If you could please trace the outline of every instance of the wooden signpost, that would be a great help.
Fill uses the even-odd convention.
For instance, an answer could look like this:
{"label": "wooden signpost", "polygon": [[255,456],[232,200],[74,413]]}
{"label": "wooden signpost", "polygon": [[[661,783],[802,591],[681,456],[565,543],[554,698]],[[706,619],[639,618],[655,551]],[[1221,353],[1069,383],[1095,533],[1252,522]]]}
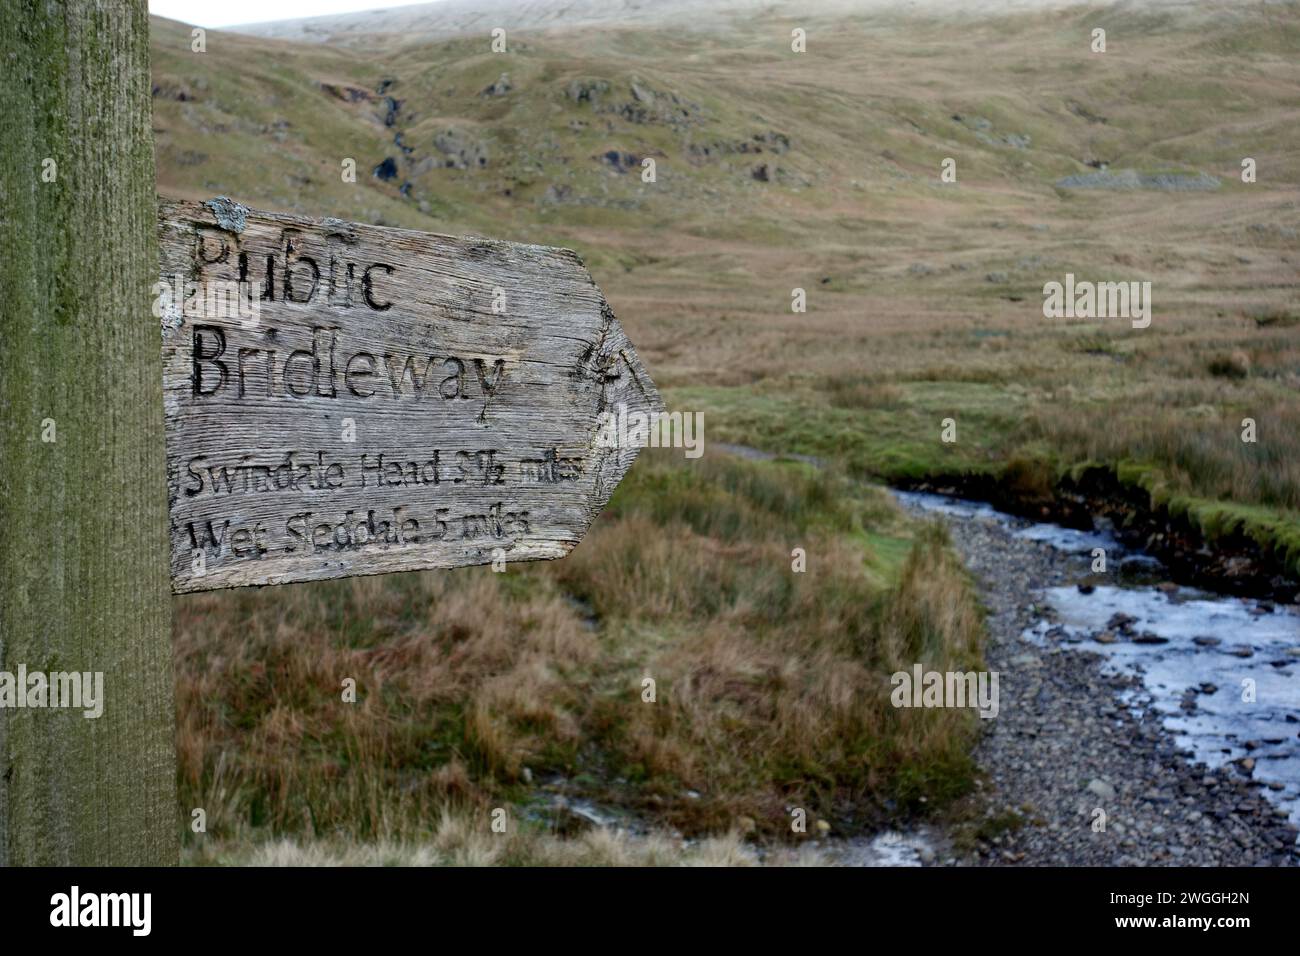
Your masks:
{"label": "wooden signpost", "polygon": [[[0,666],[0,864],[171,864],[178,860],[170,595],[178,592],[563,556],[576,544],[636,456],[637,448],[602,441],[602,416],[659,412],[661,399],[579,257],[566,250],[250,212],[229,201],[155,203],[147,13],[144,0],[19,2],[0,19],[5,82],[0,84],[0,299]],[[67,709],[24,676],[48,671],[94,678],[97,706]],[[145,292],[160,272],[151,320]]]}
{"label": "wooden signpost", "polygon": [[581,259],[568,250],[250,211],[222,198],[205,203],[162,201],[159,214],[161,273],[156,310],[163,326],[163,382],[173,591],[182,592],[411,570],[561,557],[576,545],[636,456],[636,447],[608,447],[599,440],[602,413],[661,411],[659,395]]}

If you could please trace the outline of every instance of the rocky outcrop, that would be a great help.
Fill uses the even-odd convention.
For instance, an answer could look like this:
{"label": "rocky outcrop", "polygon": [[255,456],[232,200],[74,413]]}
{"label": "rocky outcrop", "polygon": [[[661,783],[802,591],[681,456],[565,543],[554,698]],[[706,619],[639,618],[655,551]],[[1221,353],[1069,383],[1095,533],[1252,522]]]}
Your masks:
{"label": "rocky outcrop", "polygon": [[633,81],[626,87],[626,98],[610,82],[602,79],[578,78],[567,83],[564,94],[572,102],[590,107],[595,113],[612,115],[638,125],[653,124],[666,125],[679,131],[698,123],[702,115],[701,107],[671,91],[658,91],[641,82]]}
{"label": "rocky outcrop", "polygon": [[595,79],[574,79],[566,86],[566,96],[571,100],[579,104],[594,105],[598,104],[609,91],[610,85],[607,81]]}
{"label": "rocky outcrop", "polygon": [[480,169],[488,166],[489,154],[487,144],[460,128],[450,127],[436,134],[433,141],[434,148],[443,156],[442,164],[445,168],[466,169]]}
{"label": "rocky outcrop", "polygon": [[715,140],[708,142],[692,142],[687,146],[688,155],[696,159],[708,159],[722,156],[770,153],[780,155],[790,152],[791,144],[788,135],[769,130],[755,133],[746,139],[734,140]]}
{"label": "rocky outcrop", "polygon": [[152,85],[152,97],[157,98],[171,99],[180,102],[187,102],[197,99],[195,92],[189,85],[174,80],[160,80]]}
{"label": "rocky outcrop", "polygon": [[320,87],[322,91],[342,101],[350,103],[363,102],[368,102],[372,100],[372,94],[367,90],[350,85],[321,82]]}
{"label": "rocky outcrop", "polygon": [[642,158],[634,154],[618,150],[609,150],[599,156],[600,160],[615,171],[623,173],[640,166]]}
{"label": "rocky outcrop", "polygon": [[502,96],[510,92],[514,88],[510,82],[508,73],[502,73],[496,81],[485,88],[480,93],[481,96],[492,97],[497,97]]}
{"label": "rocky outcrop", "polygon": [[1164,173],[1144,174],[1130,169],[1117,172],[1101,171],[1094,173],[1070,175],[1057,181],[1056,185],[1063,188],[1124,190],[1149,189],[1175,192],[1216,190],[1221,187],[1221,182],[1217,177],[1203,172],[1196,175],[1188,175]]}

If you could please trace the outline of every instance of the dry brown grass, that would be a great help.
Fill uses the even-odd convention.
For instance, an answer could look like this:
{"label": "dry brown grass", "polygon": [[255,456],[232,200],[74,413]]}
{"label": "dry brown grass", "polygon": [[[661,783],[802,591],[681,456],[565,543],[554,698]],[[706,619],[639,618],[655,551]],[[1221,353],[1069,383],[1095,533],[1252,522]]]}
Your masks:
{"label": "dry brown grass", "polygon": [[[509,583],[489,573],[406,575],[399,581],[357,579],[334,585],[296,585],[255,594],[216,593],[177,602],[178,740],[182,785],[192,806],[206,806],[214,821],[266,823],[321,833],[341,825],[383,835],[450,802],[472,802],[482,796],[476,776],[513,781],[522,765],[551,749],[575,744],[581,707],[565,675],[592,663],[596,641],[555,592],[539,580],[533,594],[508,598]],[[343,703],[344,679],[356,681],[357,702]]]}
{"label": "dry brown grass", "polygon": [[[684,464],[663,452],[641,463],[587,540],[564,562],[500,574],[474,569],[187,597],[178,601],[178,743],[184,808],[204,807],[211,835],[226,841],[259,828],[274,834],[420,842],[450,813],[483,819],[489,806],[519,806],[525,830],[547,829],[546,814],[534,811],[540,780],[562,779],[566,790],[688,834],[756,833],[790,837],[789,808],[797,806],[843,830],[866,827],[885,819],[887,801],[943,800],[968,785],[972,713],[894,710],[888,703],[889,674],[919,661],[944,670],[977,665],[980,623],[965,576],[933,528],[920,535],[902,568],[894,568],[851,529],[890,522],[900,537],[912,533],[888,503],[838,478],[781,465],[722,460]],[[807,549],[808,572],[792,573],[790,550]],[[356,680],[357,703],[342,701],[344,678]],[[641,697],[647,675],[657,683],[653,704]]]}
{"label": "dry brown grass", "polygon": [[575,866],[693,866],[726,867],[826,865],[829,861],[817,847],[776,848],[760,853],[735,832],[698,841],[671,840],[659,835],[647,835],[597,828],[570,839],[517,830],[495,835],[479,820],[444,813],[429,836],[419,843],[388,840],[361,843],[340,839],[307,840],[282,838],[258,843],[216,842],[188,848],[186,862],[192,865],[311,866],[475,866],[523,865],[556,867]]}

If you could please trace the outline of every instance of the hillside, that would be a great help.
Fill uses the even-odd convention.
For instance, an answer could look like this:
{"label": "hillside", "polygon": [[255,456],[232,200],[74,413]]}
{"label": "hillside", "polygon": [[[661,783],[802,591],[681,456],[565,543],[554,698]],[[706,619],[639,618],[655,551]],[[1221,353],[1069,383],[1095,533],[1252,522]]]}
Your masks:
{"label": "hillside", "polygon": [[[963,723],[893,724],[861,659],[886,668],[928,646],[951,660],[974,660],[977,624],[964,610],[969,586],[938,543],[853,478],[896,483],[980,479],[1046,511],[1061,488],[1088,474],[1178,518],[1207,540],[1262,549],[1246,578],[1300,570],[1300,8],[1294,3],[1113,4],[1102,9],[1026,2],[1003,14],[954,4],[827,4],[798,17],[782,4],[619,3],[449,3],[208,33],[206,54],[191,53],[188,26],[153,19],[154,116],[160,193],[195,199],[226,195],[252,206],[437,231],[569,246],[581,253],[671,406],[705,412],[707,439],[818,456],[832,473],[813,477],[791,464],[734,463],[695,470],[651,455],[569,560],[519,576],[529,587],[472,577],[292,591],[297,625],[263,595],[196,599],[182,611],[193,788],[228,792],[222,773],[250,789],[248,817],[292,830],[304,815],[289,780],[263,769],[296,754],[296,773],[329,781],[356,762],[392,775],[393,791],[320,785],[310,811],[316,830],[365,816],[367,836],[387,833],[374,807],[409,784],[412,803],[517,798],[536,767],[688,832],[716,832],[741,817],[766,834],[782,830],[782,802],[804,798],[865,826],[969,787]],[[234,667],[219,642],[239,639],[249,660],[273,659],[297,679],[332,680],[317,656],[354,662],[423,703],[390,694],[364,724],[258,704],[259,682],[227,692],[207,668]],[[1069,275],[1100,281],[1151,281],[1153,320],[1043,318],[1043,285]],[[695,696],[657,723],[616,702],[651,662],[691,683]],[[813,529],[838,571],[788,587],[771,576],[802,529]],[[227,712],[259,714],[252,746],[271,756],[223,770]],[[473,661],[451,660],[455,608],[502,602],[502,610],[472,628]],[[863,762],[833,742],[879,738],[890,740]],[[427,702],[439,715],[432,755],[417,733]],[[508,10],[508,52],[490,51],[497,11]],[[540,620],[558,637],[530,636],[523,662],[507,651]],[[783,696],[776,738],[763,736],[774,686]],[[1259,421],[1259,443],[1240,441],[1242,418]],[[832,685],[867,706],[844,713]],[[807,53],[791,52],[792,29],[807,30]],[[1089,50],[1093,29],[1106,29],[1106,53]],[[587,627],[598,627],[600,652],[582,648]],[[957,442],[939,440],[943,419],[955,419]],[[1258,182],[1241,181],[1244,157],[1256,161]],[[317,751],[344,736],[348,758]],[[944,159],[956,159],[956,182],[940,181]]]}
{"label": "hillside", "polygon": [[[413,28],[397,39],[371,34],[372,51],[213,33],[205,55],[192,54],[181,25],[155,21],[156,119],[160,191],[199,198],[222,192],[256,205],[448,232],[470,232],[574,246],[584,255],[660,380],[711,411],[733,437],[766,438],[828,452],[819,432],[848,430],[856,464],[880,476],[936,467],[934,444],[906,438],[960,407],[973,440],[942,451],[957,468],[1004,460],[1057,430],[1069,432],[1068,459],[1160,456],[1180,490],[1290,508],[1300,505],[1296,475],[1275,455],[1276,481],[1254,482],[1240,448],[1225,440],[1220,461],[1194,475],[1166,446],[1251,408],[1290,427],[1297,359],[1285,326],[1296,299],[1298,23],[1295,5],[1206,4],[1154,12],[1123,5],[1093,12],[1078,7],[974,19],[874,11],[809,19],[810,52],[790,53],[789,33],[800,21],[778,14],[734,18],[726,31],[604,27],[512,35],[508,53],[492,54],[487,35],[425,42]],[[1152,281],[1158,317],[1146,333],[1113,324],[1043,320],[1042,284],[1067,274]],[[1080,401],[1121,430],[1161,432],[1132,455],[1076,428],[1068,409]],[[889,410],[835,391],[866,379],[894,397]],[[1242,350],[1252,370],[1245,380],[1212,376],[1208,364]],[[777,419],[793,415],[818,434],[772,433]],[[793,288],[810,289],[808,314],[790,314]],[[890,440],[857,432],[860,416],[838,415],[845,403]],[[1108,30],[1108,53],[1089,52],[1091,28]],[[1242,157],[1257,161],[1258,183],[1240,182]],[[939,182],[944,158],[957,160],[957,183]],[[739,424],[761,407],[767,433]],[[641,182],[643,159],[656,160],[656,183]],[[340,178],[344,158],[356,160],[357,183]],[[1185,411],[1167,428],[1151,419]]]}

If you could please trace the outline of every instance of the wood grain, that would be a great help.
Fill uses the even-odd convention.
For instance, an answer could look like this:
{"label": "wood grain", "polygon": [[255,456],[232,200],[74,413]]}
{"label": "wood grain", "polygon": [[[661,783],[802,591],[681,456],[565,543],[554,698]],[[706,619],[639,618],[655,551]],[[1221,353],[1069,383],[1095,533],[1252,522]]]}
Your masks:
{"label": "wood grain", "polygon": [[[621,408],[646,414],[663,409],[658,393],[580,257],[569,250],[251,211],[223,200],[204,203],[162,201],[159,209],[162,290],[180,291],[161,311],[173,591],[181,592],[563,556],[577,544],[637,455],[637,447],[605,447],[597,441],[599,415]],[[244,309],[209,293],[243,281]]]}
{"label": "wood grain", "polygon": [[181,832],[176,795],[175,724],[164,468],[164,435],[157,326],[148,321],[148,290],[157,272],[155,169],[151,127],[149,20],[144,0],[115,2],[15,0],[0,14],[0,153],[0,602],[0,672],[102,673],[102,715],[88,720],[79,709],[0,707],[0,872],[9,867],[112,867],[177,865]]}

